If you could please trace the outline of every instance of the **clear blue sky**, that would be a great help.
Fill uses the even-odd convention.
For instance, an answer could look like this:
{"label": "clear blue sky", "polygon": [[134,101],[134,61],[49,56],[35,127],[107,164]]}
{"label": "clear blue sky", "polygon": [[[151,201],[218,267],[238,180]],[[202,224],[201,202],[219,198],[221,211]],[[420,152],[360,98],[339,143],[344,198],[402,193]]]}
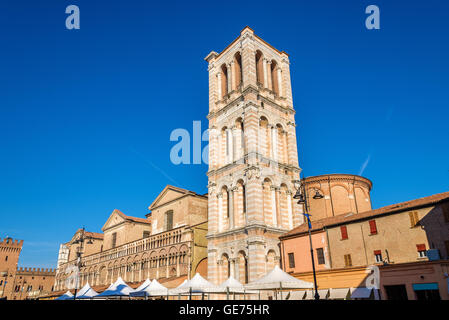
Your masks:
{"label": "clear blue sky", "polygon": [[[114,207],[130,215],[143,217],[149,204],[168,183],[203,193],[207,192],[206,165],[174,166],[168,158],[173,143],[168,140],[174,128],[192,129],[192,120],[201,120],[203,128],[207,128],[208,96],[207,63],[202,59],[212,50],[219,52],[238,36],[241,29],[248,24],[261,37],[276,47],[290,54],[300,162],[306,176],[330,173],[361,173],[373,181],[372,202],[377,207],[446,191],[449,185],[449,5],[447,1],[322,1],[177,1],[34,1],[13,0],[0,2],[0,190],[0,236],[25,239],[20,266],[51,267],[55,265],[59,243],[67,242],[76,229],[85,225],[87,229],[99,232]],[[365,28],[365,7],[370,4],[379,5],[381,12],[381,30],[369,31]],[[65,29],[65,7],[71,4],[77,4],[81,11],[81,30]]]}

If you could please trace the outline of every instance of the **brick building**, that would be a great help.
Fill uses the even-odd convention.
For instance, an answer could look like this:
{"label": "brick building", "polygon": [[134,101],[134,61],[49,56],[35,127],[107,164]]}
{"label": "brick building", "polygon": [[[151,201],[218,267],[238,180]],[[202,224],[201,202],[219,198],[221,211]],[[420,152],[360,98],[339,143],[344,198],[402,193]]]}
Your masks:
{"label": "brick building", "polygon": [[13,300],[34,299],[40,296],[52,292],[56,273],[54,269],[28,268],[18,268],[18,262],[23,244],[23,240],[18,241],[10,238],[6,238],[0,241],[0,298],[5,298],[9,300]]}
{"label": "brick building", "polygon": [[209,280],[217,284],[223,282],[230,274],[243,283],[257,279],[278,264],[280,259],[279,245],[279,236],[302,223],[302,216],[296,203],[292,201],[293,181],[298,179],[300,170],[298,163],[293,102],[290,81],[289,59],[287,54],[278,50],[253,33],[252,28],[246,27],[241,31],[240,36],[224,49],[221,53],[212,52],[204,59],[208,62],[209,78],[209,150],[208,192],[209,196],[208,212],[209,216],[208,247],[208,268]]}
{"label": "brick building", "polygon": [[[398,298],[417,299],[421,297],[418,289],[420,285],[433,284],[441,299],[449,299],[448,289],[449,259],[449,191],[419,199],[413,200],[359,213],[352,212],[322,219],[312,222],[312,243],[314,250],[315,265],[318,272],[318,288],[333,288],[365,286],[367,275],[365,269],[370,266],[378,266],[380,271],[380,286],[382,298]],[[282,258],[284,270],[302,279],[311,280],[311,265],[310,249],[307,225],[301,225],[281,237]]]}
{"label": "brick building", "polygon": [[[103,234],[78,230],[69,242],[62,245],[63,254],[58,255],[64,260],[58,262],[59,266],[55,283],[55,290],[63,291],[68,289],[69,279],[72,275],[73,267],[76,263],[79,251],[81,255],[80,281],[79,288],[88,282],[91,286],[100,290],[112,283],[120,276],[128,283],[134,286],[148,278],[155,278],[168,287],[174,287],[197,272],[207,277],[207,260],[205,235],[207,231],[207,196],[172,186],[167,186],[148,208],[152,211],[143,218],[127,216],[119,210],[114,210],[102,227]],[[84,233],[85,241],[79,241]]]}

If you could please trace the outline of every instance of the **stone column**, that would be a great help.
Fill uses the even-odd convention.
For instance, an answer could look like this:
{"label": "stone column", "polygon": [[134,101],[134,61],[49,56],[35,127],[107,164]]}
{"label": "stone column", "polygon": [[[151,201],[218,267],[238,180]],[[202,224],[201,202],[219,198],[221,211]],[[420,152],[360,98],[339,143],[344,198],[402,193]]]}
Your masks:
{"label": "stone column", "polygon": [[277,161],[278,159],[277,140],[277,130],[276,126],[272,126],[271,129],[271,156],[273,160]]}
{"label": "stone column", "polygon": [[293,222],[292,205],[292,200],[291,191],[287,191],[287,204],[288,218],[289,230],[293,229]]}
{"label": "stone column", "polygon": [[279,187],[275,187],[275,193],[276,211],[276,215],[277,225],[278,227],[282,227],[282,219],[280,207],[280,189]]}
{"label": "stone column", "polygon": [[282,69],[279,67],[277,67],[278,84],[279,96],[280,97],[284,96],[283,95],[282,78]]}
{"label": "stone column", "polygon": [[217,81],[218,85],[217,87],[218,97],[218,101],[222,100],[223,95],[222,90],[222,75],[220,70],[217,74]]}
{"label": "stone column", "polygon": [[236,272],[235,268],[236,264],[235,265],[236,260],[235,258],[231,259],[230,257],[230,276],[234,278],[236,278]]}
{"label": "stone column", "polygon": [[217,194],[218,202],[218,224],[217,222],[218,228],[218,232],[221,232],[223,229],[223,205],[222,200],[223,202],[223,196],[222,192],[220,192]]}
{"label": "stone column", "polygon": [[230,63],[228,63],[227,66],[227,94],[229,94],[232,90],[232,73],[232,68]]}
{"label": "stone column", "polygon": [[236,187],[232,187],[234,188],[230,188],[229,193],[229,220],[230,226],[229,224],[229,229],[233,229],[234,227],[234,192],[236,189]]}
{"label": "stone column", "polygon": [[227,164],[232,163],[233,161],[233,133],[232,129],[228,129],[226,130],[227,146],[227,152],[228,150],[227,159]]}
{"label": "stone column", "polygon": [[230,90],[228,91],[232,91],[236,88],[235,67],[235,63],[233,59],[230,64],[231,76],[231,83]]}
{"label": "stone column", "polygon": [[267,61],[267,74],[268,84],[267,88],[270,90],[273,90],[272,78],[271,65],[271,61]]}
{"label": "stone column", "polygon": [[267,63],[268,63],[266,59],[265,58],[261,58],[263,59],[263,70],[264,84],[264,88],[268,88],[268,78]]}
{"label": "stone column", "polygon": [[179,263],[180,257],[178,253],[175,255],[176,263],[176,272],[178,278],[180,275],[180,265]]}
{"label": "stone column", "polygon": [[278,225],[277,214],[277,210],[276,193],[276,188],[273,186],[271,186],[271,193],[272,211],[272,221],[274,226],[276,226]]}
{"label": "stone column", "polygon": [[232,129],[233,148],[232,153],[233,161],[234,161],[240,158],[240,149],[242,148],[239,148],[240,144],[240,141],[238,141],[239,137],[239,128],[236,127],[238,126],[233,126]]}

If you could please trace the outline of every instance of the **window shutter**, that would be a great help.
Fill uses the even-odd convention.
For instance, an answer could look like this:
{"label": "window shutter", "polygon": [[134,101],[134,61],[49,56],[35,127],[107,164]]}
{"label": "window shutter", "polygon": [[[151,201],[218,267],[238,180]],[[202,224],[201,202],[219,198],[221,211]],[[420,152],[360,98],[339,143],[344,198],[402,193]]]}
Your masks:
{"label": "window shutter", "polygon": [[416,245],[417,247],[417,251],[425,251],[426,249],[426,245],[424,244],[418,244]]}
{"label": "window shutter", "polygon": [[409,212],[410,223],[411,227],[415,227],[415,225],[414,212]]}
{"label": "window shutter", "polygon": [[341,239],[343,240],[348,239],[347,227],[346,226],[342,226],[340,227],[341,231]]}
{"label": "window shutter", "polygon": [[373,234],[377,234],[377,230],[376,221],[374,220],[370,220],[369,223],[370,229],[370,233]]}

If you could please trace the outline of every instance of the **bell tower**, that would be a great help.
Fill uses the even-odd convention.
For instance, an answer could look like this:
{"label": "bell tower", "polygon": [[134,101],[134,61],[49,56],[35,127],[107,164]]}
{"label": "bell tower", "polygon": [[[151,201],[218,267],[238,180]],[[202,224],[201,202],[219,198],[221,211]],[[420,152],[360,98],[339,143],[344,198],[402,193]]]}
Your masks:
{"label": "bell tower", "polygon": [[278,265],[280,260],[279,236],[295,227],[303,222],[300,208],[292,198],[295,191],[293,181],[298,180],[300,171],[298,162],[294,115],[288,55],[278,50],[257,36],[251,28],[245,27],[237,38],[220,53],[212,52],[204,59],[208,62],[209,80],[209,140],[208,203],[209,229],[207,237],[208,241],[208,279],[217,284],[222,282],[231,275],[243,283],[255,280]]}

